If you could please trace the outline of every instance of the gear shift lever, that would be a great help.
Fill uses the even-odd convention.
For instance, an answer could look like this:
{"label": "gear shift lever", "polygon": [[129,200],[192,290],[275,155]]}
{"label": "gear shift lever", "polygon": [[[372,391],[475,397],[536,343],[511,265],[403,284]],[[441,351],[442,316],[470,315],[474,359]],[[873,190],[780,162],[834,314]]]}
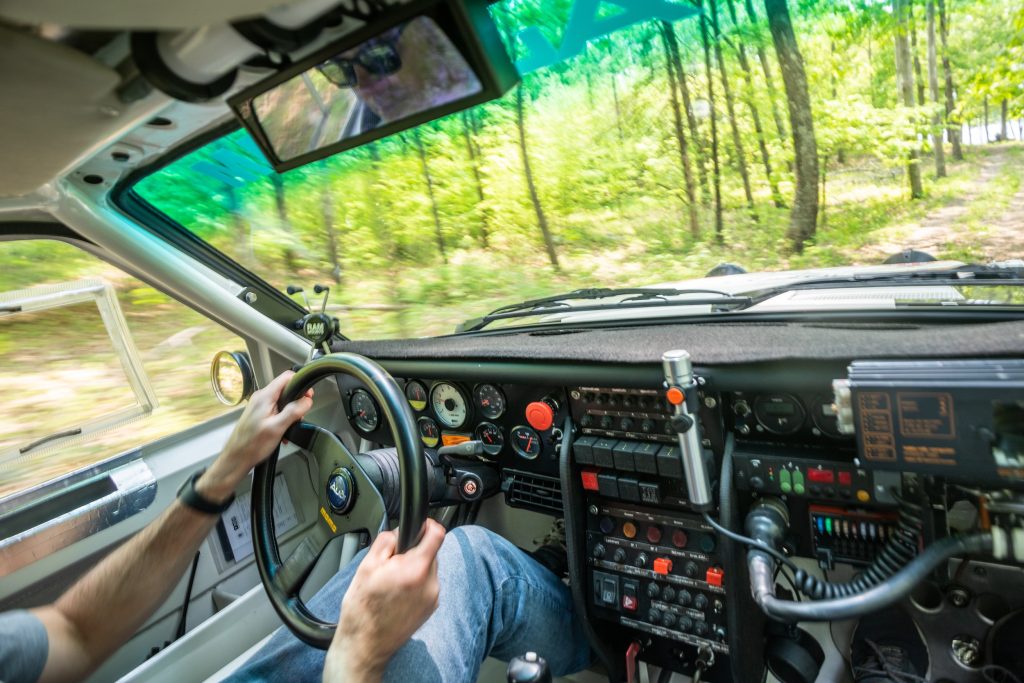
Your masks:
{"label": "gear shift lever", "polygon": [[524,656],[513,658],[509,663],[507,671],[507,683],[552,683],[552,676],[546,661],[534,652],[527,652]]}

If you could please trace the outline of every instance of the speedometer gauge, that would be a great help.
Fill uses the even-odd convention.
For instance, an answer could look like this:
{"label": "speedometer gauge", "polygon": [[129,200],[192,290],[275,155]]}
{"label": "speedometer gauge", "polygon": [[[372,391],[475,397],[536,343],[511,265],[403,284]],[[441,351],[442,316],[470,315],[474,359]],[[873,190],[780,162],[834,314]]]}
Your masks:
{"label": "speedometer gauge", "polygon": [[494,385],[488,384],[478,385],[474,392],[476,404],[482,415],[488,419],[493,420],[498,418],[505,412],[505,398],[500,389]]}
{"label": "speedometer gauge", "polygon": [[350,414],[353,422],[357,429],[364,432],[371,432],[377,428],[380,422],[379,411],[376,402],[366,390],[362,389],[357,389],[351,394],[350,403]]}
{"label": "speedometer gauge", "polygon": [[417,412],[423,411],[427,407],[428,397],[426,389],[422,383],[413,379],[405,386],[405,395],[412,409]]}
{"label": "speedometer gauge", "polygon": [[454,429],[461,427],[467,419],[468,410],[466,398],[456,386],[447,382],[440,382],[434,386],[431,392],[431,404],[438,419],[445,428]]}

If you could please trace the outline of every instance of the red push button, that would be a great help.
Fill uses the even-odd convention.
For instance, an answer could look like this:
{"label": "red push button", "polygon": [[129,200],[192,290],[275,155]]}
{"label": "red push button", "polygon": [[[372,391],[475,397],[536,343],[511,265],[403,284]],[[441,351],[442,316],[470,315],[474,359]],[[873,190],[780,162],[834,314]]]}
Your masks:
{"label": "red push button", "polygon": [[673,405],[681,405],[685,399],[683,391],[677,387],[672,387],[667,390],[666,395],[667,401]]}
{"label": "red push button", "polygon": [[590,491],[599,491],[598,474],[596,470],[584,469],[586,470],[581,471],[581,478],[583,489]]}
{"label": "red push button", "polygon": [[626,611],[635,612],[638,608],[638,601],[637,597],[633,595],[626,594],[622,596],[621,605],[622,603],[622,609]]}
{"label": "red push button", "polygon": [[852,486],[852,473],[848,471],[840,471],[838,474],[838,483],[843,486]]}
{"label": "red push button", "polygon": [[541,400],[529,403],[525,411],[525,417],[530,426],[539,431],[545,431],[551,428],[554,418],[554,411],[551,406]]}
{"label": "red push button", "polygon": [[672,570],[673,564],[671,559],[662,557],[654,559],[653,568],[654,572],[661,575],[668,575]]}
{"label": "red push button", "polygon": [[822,484],[830,484],[834,483],[834,472],[829,469],[825,469],[821,470],[817,469],[808,469],[807,474],[807,478],[810,482]]}
{"label": "red push button", "polygon": [[672,544],[676,547],[681,549],[686,547],[688,543],[688,536],[684,531],[677,529],[672,532]]}
{"label": "red push button", "polygon": [[649,543],[657,545],[661,540],[662,536],[662,532],[659,526],[651,526],[647,527],[646,532],[646,537]]}
{"label": "red push button", "polygon": [[710,585],[720,587],[723,585],[724,575],[723,569],[716,567],[707,568],[706,577],[706,582]]}

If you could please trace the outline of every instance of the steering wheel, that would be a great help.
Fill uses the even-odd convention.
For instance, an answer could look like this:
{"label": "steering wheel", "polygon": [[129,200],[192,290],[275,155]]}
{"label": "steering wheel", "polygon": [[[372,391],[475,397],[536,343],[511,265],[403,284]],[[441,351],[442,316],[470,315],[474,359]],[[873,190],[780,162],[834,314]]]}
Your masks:
{"label": "steering wheel", "polygon": [[[254,470],[251,511],[255,558],[261,581],[275,610],[283,622],[298,638],[311,646],[327,650],[338,624],[320,620],[309,611],[299,596],[299,590],[328,543],[336,537],[352,531],[367,531],[372,538],[389,527],[385,501],[357,460],[336,435],[328,430],[303,422],[293,426],[286,434],[287,438],[312,456],[317,466],[317,500],[319,509],[314,525],[289,557],[282,562],[276,537],[273,516],[273,487],[280,447]],[[426,518],[428,498],[426,465],[414,416],[395,380],[379,365],[366,357],[349,353],[336,353],[318,358],[299,369],[283,391],[278,404],[279,409],[302,395],[320,380],[338,374],[349,375],[361,381],[380,405],[392,431],[399,460],[400,491],[397,551],[404,552],[417,544]]]}

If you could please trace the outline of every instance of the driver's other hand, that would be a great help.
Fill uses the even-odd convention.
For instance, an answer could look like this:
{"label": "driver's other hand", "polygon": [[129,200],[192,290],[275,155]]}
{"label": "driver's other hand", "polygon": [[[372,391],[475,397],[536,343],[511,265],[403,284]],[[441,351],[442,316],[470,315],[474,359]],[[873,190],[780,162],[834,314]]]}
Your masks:
{"label": "driver's other hand", "polygon": [[382,532],[372,545],[357,570],[342,603],[339,625],[327,655],[323,678],[325,682],[367,683],[379,681],[391,657],[433,613],[438,604],[439,588],[437,573],[437,554],[445,535],[445,530],[438,522],[427,518],[420,543],[402,555],[396,553],[397,537],[394,531]]}
{"label": "driver's other hand", "polygon": [[313,406],[313,393],[312,389],[279,411],[277,405],[280,396],[294,372],[289,370],[278,376],[265,387],[253,393],[219,457],[197,483],[197,490],[213,501],[225,500],[233,493],[235,488],[251,469],[268,457],[281,442],[287,429],[306,414]]}

